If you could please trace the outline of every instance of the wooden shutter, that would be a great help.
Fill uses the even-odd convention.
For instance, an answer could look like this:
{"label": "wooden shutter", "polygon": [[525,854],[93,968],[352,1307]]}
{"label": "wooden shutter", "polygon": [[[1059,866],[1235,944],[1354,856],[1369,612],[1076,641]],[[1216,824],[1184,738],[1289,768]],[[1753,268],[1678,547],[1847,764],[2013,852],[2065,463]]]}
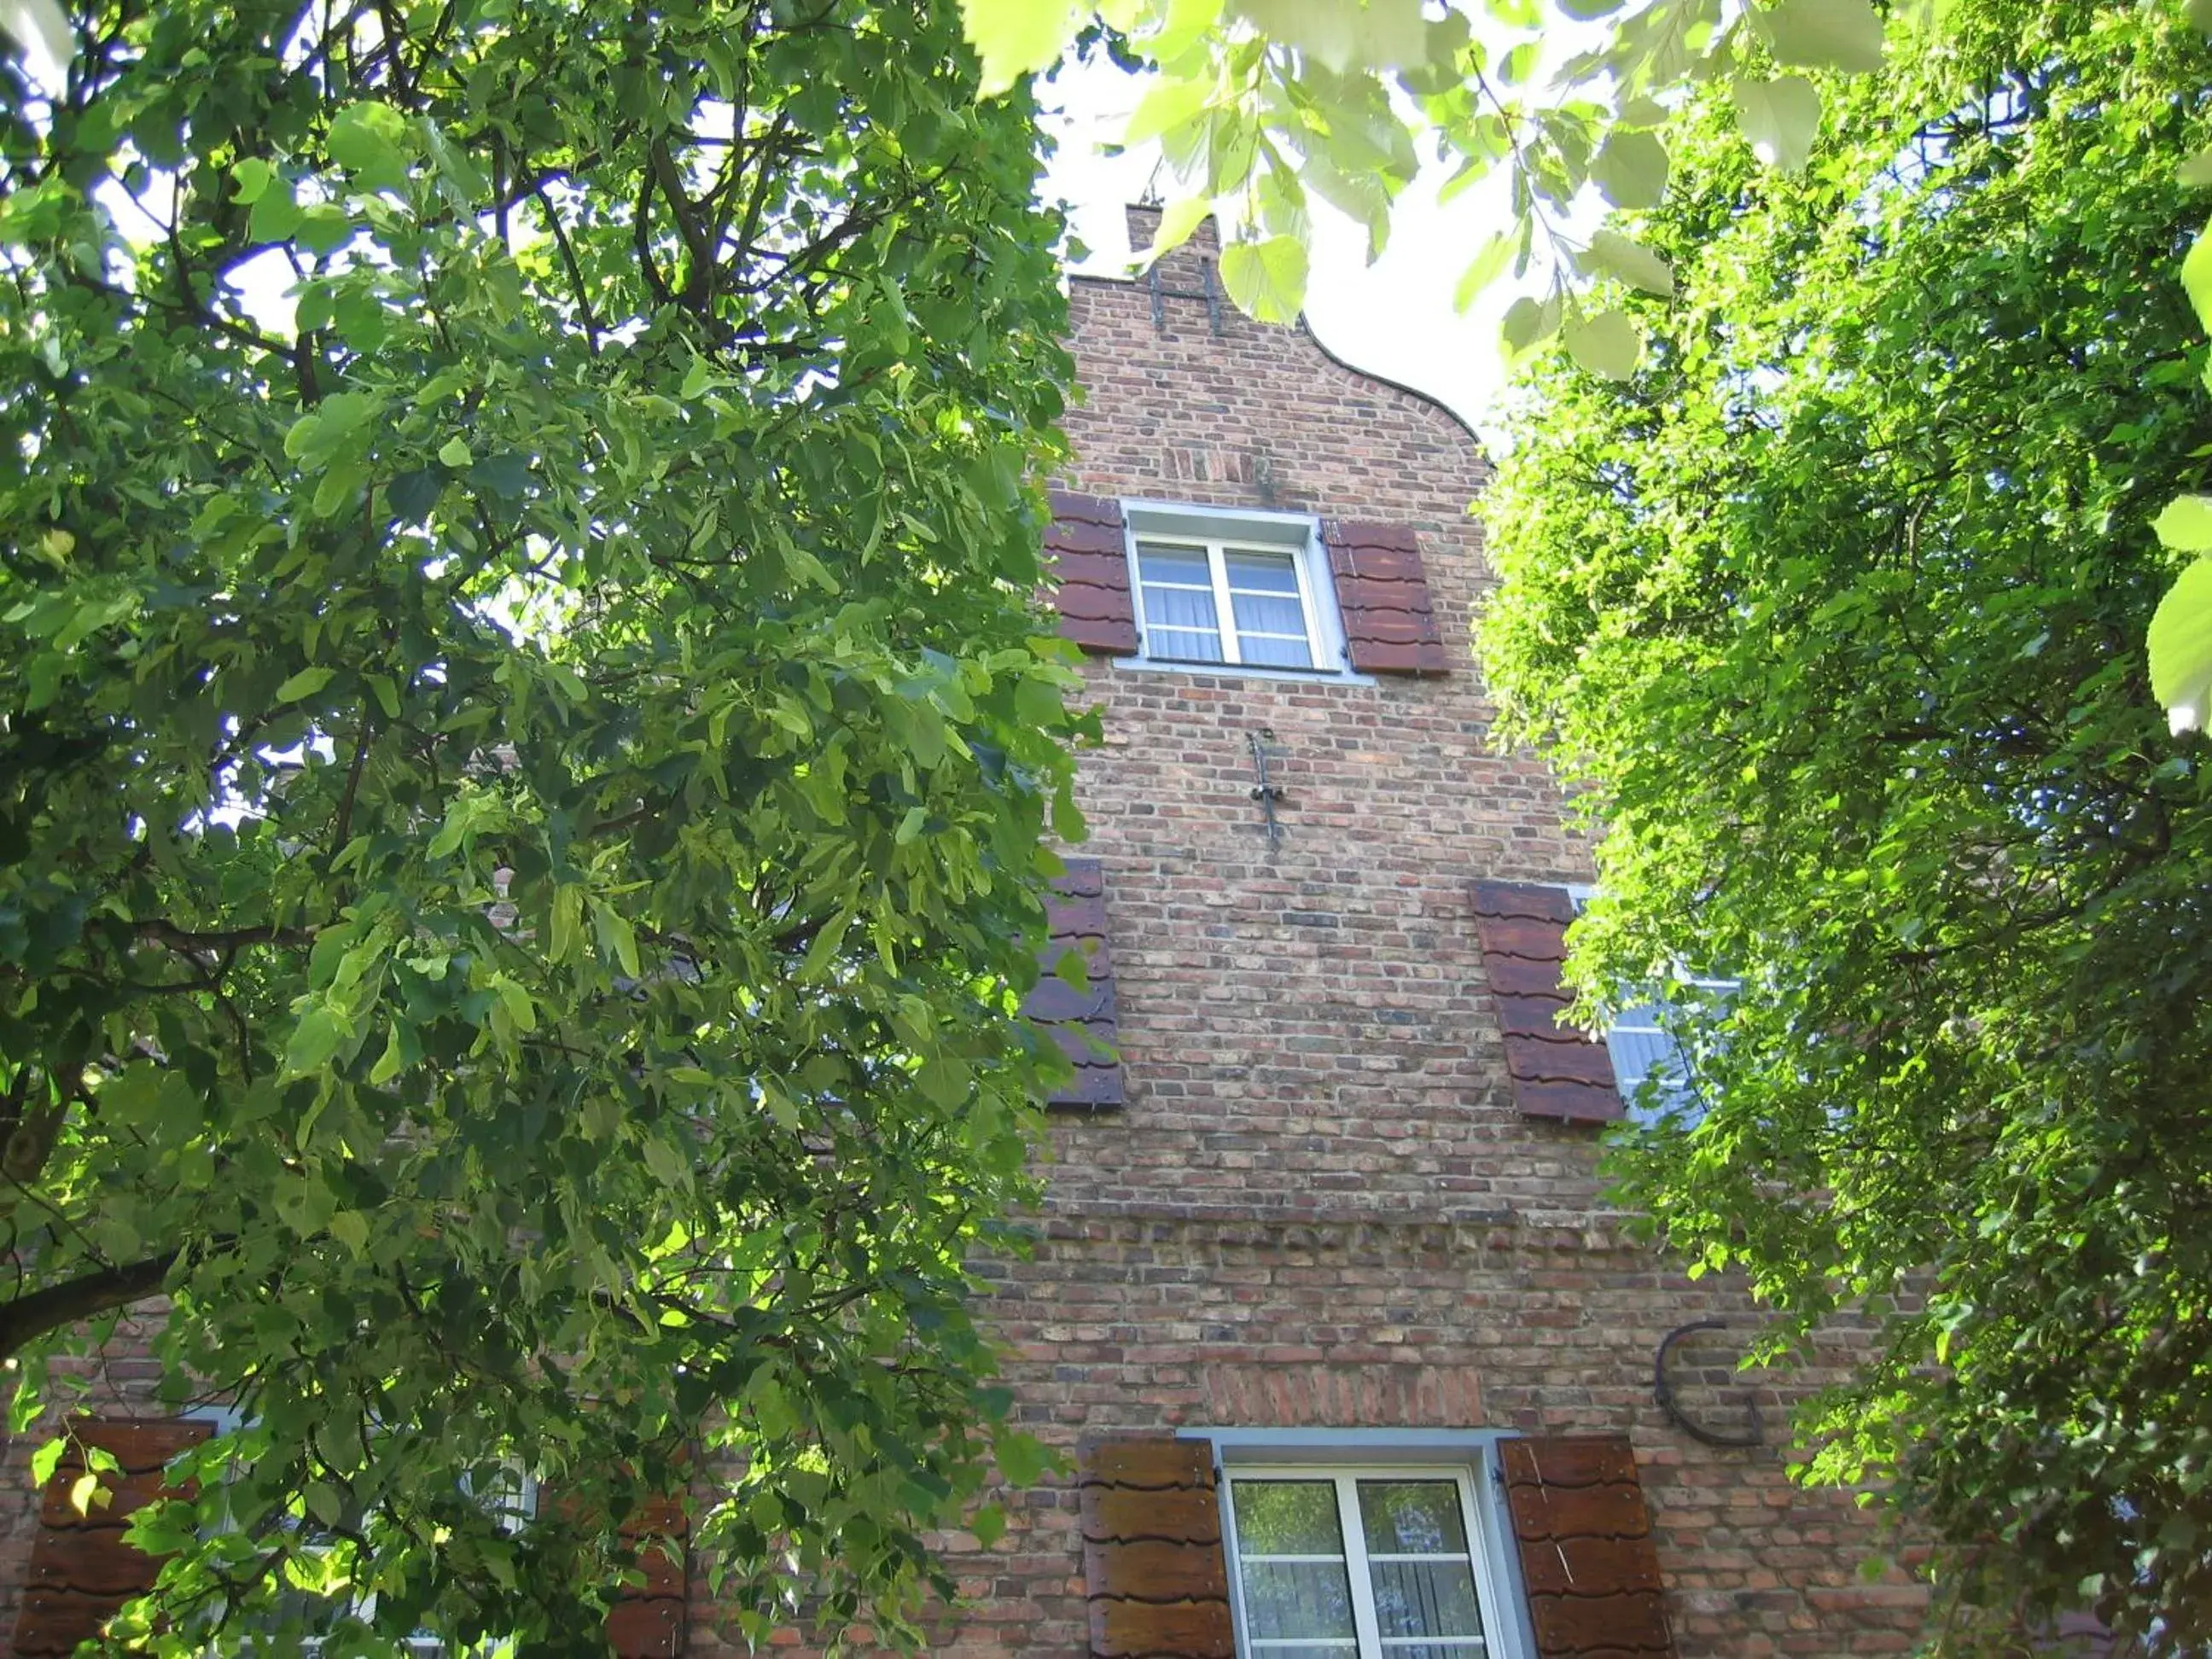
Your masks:
{"label": "wooden shutter", "polygon": [[[164,1470],[172,1457],[209,1437],[212,1426],[205,1422],[157,1419],[79,1419],[66,1425],[72,1442],[43,1492],[12,1651],[24,1658],[70,1656],[79,1643],[96,1638],[104,1624],[128,1601],[152,1589],[162,1560],[140,1552],[123,1539],[130,1518],[139,1508],[163,1495],[190,1496],[191,1487],[167,1488]],[[116,1455],[123,1473],[100,1477],[112,1500],[82,1515],[70,1500],[72,1485],[86,1472],[82,1446],[99,1447]]]}
{"label": "wooden shutter", "polygon": [[[643,1576],[643,1584],[624,1586],[613,1599],[605,1631],[615,1659],[674,1659],[684,1650],[688,1616],[687,1577],[689,1517],[679,1497],[667,1496],[649,1500],[631,1512],[618,1529],[620,1538],[636,1550],[635,1567]],[[564,1496],[555,1498],[547,1486],[540,1485],[538,1500],[540,1513],[557,1510],[574,1519],[578,1506]]]}
{"label": "wooden shutter", "polygon": [[1564,887],[1482,880],[1471,883],[1470,894],[1480,953],[1497,1010],[1514,1097],[1523,1115],[1589,1121],[1613,1121],[1625,1115],[1606,1044],[1558,1021],[1571,1000],[1559,975],[1566,953],[1565,933],[1574,915],[1571,900]]}
{"label": "wooden shutter", "polygon": [[1511,1519],[1540,1659],[1672,1659],[1676,1652],[1668,1622],[1655,1545],[1630,1443],[1622,1435],[1504,1440],[1499,1446]]}
{"label": "wooden shutter", "polygon": [[1432,610],[1416,533],[1410,526],[1333,520],[1323,521],[1322,531],[1343,624],[1350,666],[1359,672],[1427,674],[1448,672],[1453,664],[1441,641]]}
{"label": "wooden shutter", "polygon": [[1234,1659],[1235,1646],[1218,1505],[1208,1443],[1164,1437],[1097,1442],[1082,1452],[1079,1496],[1093,1659]]}
{"label": "wooden shutter", "polygon": [[[1024,1001],[1023,1012],[1049,1028],[1077,1070],[1073,1082],[1048,1099],[1048,1105],[1096,1109],[1120,1107],[1125,1101],[1120,1060],[1114,1048],[1117,1033],[1117,1012],[1112,963],[1108,944],[1101,862],[1094,858],[1069,857],[1048,908],[1048,938],[1039,954],[1042,975]],[[1070,951],[1080,952],[1087,969],[1089,989],[1079,994],[1053,971],[1059,961]]]}
{"label": "wooden shutter", "polygon": [[1050,495],[1053,517],[1045,538],[1048,573],[1058,580],[1053,599],[1060,614],[1062,635],[1089,652],[1126,655],[1136,653],[1138,640],[1121,506],[1117,501],[1054,490]]}

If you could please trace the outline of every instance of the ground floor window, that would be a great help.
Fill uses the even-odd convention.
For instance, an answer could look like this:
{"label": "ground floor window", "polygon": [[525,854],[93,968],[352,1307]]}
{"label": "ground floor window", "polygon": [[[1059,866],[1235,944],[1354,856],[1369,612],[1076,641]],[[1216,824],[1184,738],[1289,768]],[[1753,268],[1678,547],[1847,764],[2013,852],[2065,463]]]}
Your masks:
{"label": "ground floor window", "polygon": [[1503,1626],[1480,1545],[1481,1520],[1469,1469],[1445,1468],[1231,1468],[1226,1470],[1232,1575],[1244,1659],[1476,1659],[1518,1650],[1511,1638],[1493,1647],[1492,1634]]}

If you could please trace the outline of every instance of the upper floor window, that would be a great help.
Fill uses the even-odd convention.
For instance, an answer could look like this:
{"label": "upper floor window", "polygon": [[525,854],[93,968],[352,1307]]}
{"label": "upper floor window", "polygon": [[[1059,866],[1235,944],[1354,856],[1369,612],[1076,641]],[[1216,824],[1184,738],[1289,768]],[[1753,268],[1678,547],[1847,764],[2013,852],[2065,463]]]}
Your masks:
{"label": "upper floor window", "polygon": [[1219,665],[1269,671],[1343,672],[1345,666],[1344,637],[1332,583],[1310,517],[1130,503],[1127,518],[1141,659],[1151,661]]}

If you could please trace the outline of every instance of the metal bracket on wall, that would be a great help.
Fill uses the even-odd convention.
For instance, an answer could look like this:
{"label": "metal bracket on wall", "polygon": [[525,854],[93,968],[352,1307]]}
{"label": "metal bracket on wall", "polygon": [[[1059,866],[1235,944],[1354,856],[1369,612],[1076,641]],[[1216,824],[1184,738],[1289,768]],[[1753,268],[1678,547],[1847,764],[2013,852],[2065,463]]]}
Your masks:
{"label": "metal bracket on wall", "polygon": [[1678,1403],[1666,1368],[1670,1351],[1681,1338],[1698,1331],[1728,1329],[1728,1321],[1713,1318],[1686,1323],[1673,1329],[1663,1338],[1654,1358],[1653,1396],[1669,1420],[1696,1439],[1707,1445],[1727,1448],[1753,1448],[1764,1443],[1764,1424],[1755,1396],[1747,1393],[1742,1399],[1752,1425],[1748,1434],[1733,1434],[1711,1430],[1690,1419]]}
{"label": "metal bracket on wall", "polygon": [[1165,331],[1164,300],[1169,298],[1203,300],[1207,307],[1211,333],[1218,337],[1224,333],[1220,293],[1216,283],[1212,262],[1200,258],[1198,262],[1202,288],[1197,290],[1176,289],[1164,287],[1157,261],[1147,269],[1146,279],[1156,331]]}
{"label": "metal bracket on wall", "polygon": [[1277,814],[1277,805],[1285,799],[1284,791],[1272,781],[1268,769],[1268,752],[1266,743],[1274,737],[1273,727],[1248,733],[1248,739],[1252,753],[1257,781],[1250,792],[1250,797],[1262,805],[1266,823],[1266,830],[1271,850],[1279,850],[1283,832]]}

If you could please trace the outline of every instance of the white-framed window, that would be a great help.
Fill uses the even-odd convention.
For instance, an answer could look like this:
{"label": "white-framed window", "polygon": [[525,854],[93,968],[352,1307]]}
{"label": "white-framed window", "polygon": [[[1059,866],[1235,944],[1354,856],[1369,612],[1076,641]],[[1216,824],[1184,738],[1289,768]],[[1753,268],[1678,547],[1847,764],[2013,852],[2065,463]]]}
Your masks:
{"label": "white-framed window", "polygon": [[[1697,975],[1678,965],[1670,997],[1652,997],[1620,1008],[1604,1036],[1625,1110],[1632,1122],[1650,1123],[1668,1116],[1694,1120],[1702,1116],[1706,1106],[1681,1039],[1686,1021],[1717,1022],[1741,987],[1739,979]],[[1568,889],[1577,915],[1596,890],[1577,884]]]}
{"label": "white-framed window", "polygon": [[1486,1457],[1466,1463],[1231,1463],[1223,1467],[1224,1509],[1240,1659],[1522,1659],[1523,1624],[1502,1560],[1494,1510],[1483,1502],[1478,1479]]}
{"label": "white-framed window", "polygon": [[1125,502],[1132,589],[1139,636],[1139,663],[1234,667],[1248,672],[1343,675],[1346,658],[1334,590],[1313,519],[1309,515]]}

